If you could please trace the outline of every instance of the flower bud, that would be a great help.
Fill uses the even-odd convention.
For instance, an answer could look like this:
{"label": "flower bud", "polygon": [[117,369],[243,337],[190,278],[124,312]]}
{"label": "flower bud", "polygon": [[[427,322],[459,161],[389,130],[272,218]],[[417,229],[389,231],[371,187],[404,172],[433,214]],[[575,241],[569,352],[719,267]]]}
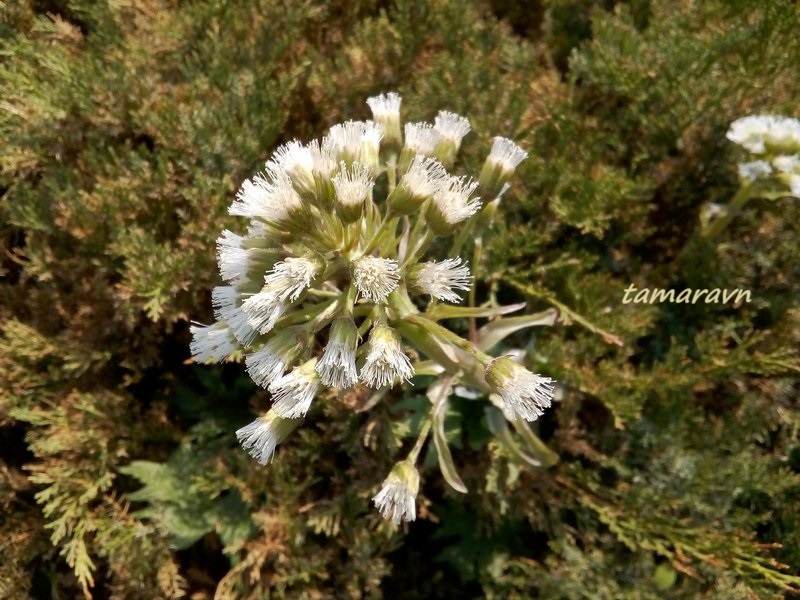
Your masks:
{"label": "flower bud", "polygon": [[279,331],[259,350],[246,356],[245,361],[248,373],[257,385],[266,388],[274,381],[283,376],[288,368],[304,348],[299,339],[297,329],[290,328]]}

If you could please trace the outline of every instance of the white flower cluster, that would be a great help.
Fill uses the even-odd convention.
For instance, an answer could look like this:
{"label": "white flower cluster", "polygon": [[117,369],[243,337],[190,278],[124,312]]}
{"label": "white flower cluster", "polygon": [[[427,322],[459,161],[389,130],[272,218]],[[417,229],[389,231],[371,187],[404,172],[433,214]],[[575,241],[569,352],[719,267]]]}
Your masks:
{"label": "white flower cluster", "polygon": [[800,197],[800,120],[787,117],[766,115],[744,117],[733,122],[727,134],[728,139],[741,146],[753,155],[754,160],[738,164],[740,178],[749,182],[761,181],[778,183],[783,188],[788,187],[793,196]]}
{"label": "white flower cluster", "polygon": [[[415,370],[403,344],[414,346],[427,331],[424,319],[406,330],[402,327],[409,315],[422,317],[418,307],[426,302],[461,302],[460,292],[468,292],[473,284],[468,265],[460,257],[420,260],[435,239],[452,235],[482,208],[478,193],[489,201],[500,196],[526,153],[508,139],[496,137],[478,181],[448,173],[470,128],[468,119],[448,111],[439,112],[434,123],[400,123],[401,96],[391,93],[368,99],[374,120],[347,122],[333,126],[326,137],[304,144],[294,140],[278,148],[257,174],[242,184],[228,212],[248,220],[245,234],[224,231],[217,242],[217,257],[223,284],[214,289],[211,297],[217,323],[192,327],[191,351],[196,360],[204,362],[243,358],[249,375],[257,385],[270,390],[272,409],[236,433],[242,445],[262,465],[271,460],[277,445],[296,427],[322,389],[346,390],[360,384],[379,389],[412,379]],[[487,390],[491,386],[507,400],[507,417],[534,420],[553,394],[550,380],[530,374],[521,367],[513,372],[488,368],[491,356],[481,355],[486,371]],[[395,522],[414,519],[418,479],[413,464],[403,463],[374,500],[382,512]],[[519,383],[511,385],[496,373],[517,377]]]}

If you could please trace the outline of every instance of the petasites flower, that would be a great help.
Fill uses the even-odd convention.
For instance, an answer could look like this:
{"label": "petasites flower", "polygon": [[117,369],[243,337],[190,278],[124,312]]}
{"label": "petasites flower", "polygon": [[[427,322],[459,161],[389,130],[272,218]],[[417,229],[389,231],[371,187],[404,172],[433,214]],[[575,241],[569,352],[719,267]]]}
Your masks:
{"label": "petasites flower", "polygon": [[402,177],[399,183],[391,193],[388,198],[390,209],[397,214],[410,215],[420,208],[424,202],[430,199],[441,187],[447,183],[448,175],[443,165],[433,158],[418,155],[413,158],[407,171]]}
{"label": "petasites flower", "polygon": [[449,165],[453,163],[460,148],[462,140],[471,130],[470,124],[468,119],[457,114],[447,111],[440,111],[435,119],[434,128],[438,134],[438,139],[434,149],[435,156],[444,163]]}
{"label": "petasites flower", "polygon": [[384,136],[383,139],[387,146],[393,148],[399,148],[402,142],[400,116],[400,110],[402,99],[400,95],[394,92],[387,93],[368,98],[366,101],[372,112],[374,121],[382,127]]}
{"label": "petasites flower", "polygon": [[415,266],[409,274],[409,279],[413,287],[423,293],[428,294],[440,300],[459,304],[461,298],[454,290],[470,291],[471,285],[471,278],[469,270],[460,257],[437,262],[436,261],[421,263]]}
{"label": "petasites flower", "polygon": [[390,520],[397,526],[404,521],[414,521],[416,517],[416,498],[418,494],[420,477],[415,465],[407,460],[397,463],[383,483],[380,491],[372,500],[385,519]]}
{"label": "petasites flower", "polygon": [[[497,345],[506,334],[502,318],[515,308],[498,306],[493,296],[477,298],[469,266],[457,255],[475,251],[485,229],[500,209],[504,189],[526,152],[506,138],[495,138],[480,181],[453,168],[471,124],[465,117],[446,111],[435,112],[435,122],[402,123],[400,96],[391,92],[368,98],[373,120],[335,123],[321,140],[288,140],[265,159],[262,171],[242,182],[228,211],[242,221],[219,232],[215,250],[222,282],[210,295],[216,322],[208,325],[192,324],[190,348],[195,361],[242,361],[250,378],[263,389],[263,403],[272,402],[271,410],[235,433],[243,447],[262,465],[270,461],[277,446],[310,410],[314,401],[334,401],[368,410],[379,403],[391,406],[390,415],[405,409],[393,405],[403,395],[389,388],[410,382],[415,373],[439,376],[429,393],[439,398],[431,405],[443,409],[452,390],[468,386],[485,402],[496,402],[508,418],[533,420],[551,403],[552,380],[531,373],[507,359],[492,359],[484,345]],[[395,467],[374,501],[382,513],[396,522],[414,519],[419,477],[415,465],[439,413],[430,412],[406,458]],[[791,153],[757,157],[770,163],[772,179],[799,177]],[[479,328],[473,342],[448,329],[447,324],[486,318],[493,321]],[[499,409],[487,406],[493,417],[501,417]],[[469,306],[445,306],[463,301]],[[453,486],[458,477],[445,477]]]}
{"label": "petasites flower", "polygon": [[263,465],[271,461],[274,455],[277,445],[285,440],[288,436],[300,423],[303,419],[286,419],[279,416],[271,409],[268,413],[236,431],[237,439],[244,449],[258,462]]}
{"label": "petasites flower", "polygon": [[398,286],[400,279],[400,270],[397,261],[393,259],[367,256],[360,258],[353,263],[353,279],[356,286],[361,295],[374,302],[381,302]]}
{"label": "petasites flower", "polygon": [[275,413],[284,418],[296,418],[305,416],[320,386],[320,381],[316,371],[317,358],[312,358],[276,380],[268,387],[273,397],[273,409]]}
{"label": "petasites flower", "polygon": [[358,374],[356,366],[356,352],[359,338],[357,327],[351,317],[340,317],[333,322],[329,340],[316,367],[317,372],[323,384],[336,389],[348,389],[358,382]]}
{"label": "petasites flower", "polygon": [[404,352],[399,338],[396,332],[388,326],[376,325],[371,331],[368,343],[366,360],[361,371],[361,378],[368,386],[377,388],[392,385],[397,378],[406,381],[410,380],[414,373],[410,360]]}
{"label": "petasites flower", "polygon": [[248,373],[257,385],[266,388],[273,382],[284,375],[286,371],[304,348],[299,341],[302,330],[298,328],[290,328],[278,332],[259,350],[246,356],[245,361]]}
{"label": "petasites flower", "polygon": [[371,194],[374,182],[368,167],[359,163],[355,162],[348,167],[345,163],[341,163],[341,169],[338,175],[332,178],[335,191],[336,211],[344,223],[352,223],[361,218],[365,203]]}
{"label": "petasites flower", "polygon": [[554,383],[552,379],[532,373],[519,364],[513,361],[510,357],[504,356],[493,360],[486,369],[485,374],[486,381],[490,384],[501,397],[503,404],[503,411],[507,418],[511,420],[523,419],[527,421],[533,421],[539,418],[551,405],[554,389]]}
{"label": "petasites flower", "polygon": [[510,179],[519,164],[528,156],[526,152],[509,139],[495,136],[490,153],[485,162],[479,177],[481,187],[489,197],[497,197],[503,194]]}
{"label": "petasites flower", "polygon": [[447,181],[433,196],[433,201],[429,205],[427,213],[428,226],[438,235],[443,236],[451,235],[455,230],[455,225],[475,214],[481,205],[480,198],[470,198],[479,184],[465,177],[450,177]]}

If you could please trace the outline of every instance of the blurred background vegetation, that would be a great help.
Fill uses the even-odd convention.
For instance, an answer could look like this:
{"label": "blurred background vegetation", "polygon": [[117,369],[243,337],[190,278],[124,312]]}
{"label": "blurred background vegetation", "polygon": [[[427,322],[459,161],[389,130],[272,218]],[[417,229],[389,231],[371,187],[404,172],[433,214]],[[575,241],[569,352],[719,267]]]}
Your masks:
{"label": "blurred background vegetation", "polygon": [[[329,1],[291,0],[0,0],[0,245],[0,596],[4,598],[567,598],[775,598],[800,588],[800,357],[800,209],[797,200],[753,201],[713,247],[693,242],[703,204],[727,201],[737,189],[736,149],[724,139],[730,121],[750,113],[797,115],[800,92],[800,12],[791,0],[541,0]],[[403,532],[386,525],[369,503],[401,447],[411,445],[425,407],[424,384],[393,392],[369,413],[335,400],[320,402],[267,469],[238,448],[233,432],[267,406],[267,396],[250,381],[241,365],[197,366],[189,361],[189,319],[211,322],[210,290],[217,282],[214,239],[234,221],[225,212],[237,187],[282,141],[320,136],[336,121],[369,117],[365,97],[389,90],[401,92],[405,119],[425,121],[444,108],[469,116],[474,132],[465,140],[463,164],[477,171],[494,134],[507,135],[528,150],[477,274],[479,297],[494,289],[502,302],[527,301],[530,312],[557,305],[563,318],[556,326],[517,336],[512,345],[529,349],[536,367],[562,384],[560,402],[536,423],[539,435],[561,458],[551,469],[528,467],[491,436],[479,401],[455,399],[447,431],[469,495],[452,492],[428,455],[416,521]],[[754,301],[743,305],[621,304],[624,288],[750,288]]]}

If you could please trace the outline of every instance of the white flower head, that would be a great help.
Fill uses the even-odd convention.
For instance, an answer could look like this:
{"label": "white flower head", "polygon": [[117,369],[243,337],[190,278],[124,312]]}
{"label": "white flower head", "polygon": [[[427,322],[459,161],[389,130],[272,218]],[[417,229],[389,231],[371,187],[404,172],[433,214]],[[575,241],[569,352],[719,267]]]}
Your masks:
{"label": "white flower head", "polygon": [[273,409],[277,415],[287,419],[305,416],[320,386],[320,381],[315,369],[318,359],[313,358],[277,379],[268,387],[273,397]]}
{"label": "white flower head", "polygon": [[532,373],[506,355],[493,360],[486,369],[485,376],[487,381],[499,394],[503,403],[503,411],[506,417],[511,420],[524,419],[528,421],[534,421],[543,414],[545,409],[551,406],[554,390],[554,380]]}
{"label": "white flower head", "polygon": [[414,370],[410,360],[404,352],[399,338],[396,332],[388,326],[380,325],[374,325],[371,331],[367,347],[367,354],[364,365],[361,371],[361,380],[371,387],[378,388],[393,384],[396,378],[406,381],[410,380],[414,374]]}
{"label": "white flower head", "polygon": [[274,381],[283,376],[291,363],[303,349],[293,329],[286,329],[277,333],[260,349],[254,353],[247,355],[245,359],[248,374],[257,385],[266,388]]}
{"label": "white flower head", "polygon": [[221,275],[224,280],[229,281],[239,279],[247,274],[248,266],[248,253],[243,247],[244,237],[234,233],[228,230],[224,230],[222,235],[217,241],[217,257]]}
{"label": "white flower head", "polygon": [[360,294],[373,302],[383,302],[388,295],[398,287],[400,279],[400,268],[398,262],[394,259],[366,256],[358,259],[353,263],[353,280]]}
{"label": "white flower head", "polygon": [[405,134],[405,141],[404,150],[408,152],[412,157],[416,155],[432,155],[440,136],[439,132],[429,123],[419,122],[421,123],[407,123],[404,128]]}
{"label": "white flower head", "polygon": [[265,334],[272,330],[277,322],[286,310],[286,306],[280,297],[275,293],[266,288],[260,292],[252,295],[243,302],[241,307],[242,311],[246,317],[247,325],[259,333]]}
{"label": "white flower head", "polygon": [[797,197],[795,198],[800,198],[800,174],[794,174],[789,177],[789,185],[791,192],[792,196]]}
{"label": "white flower head", "polygon": [[318,260],[305,257],[293,258],[291,257],[275,264],[273,268],[264,278],[267,289],[283,301],[296,301],[302,292],[309,287],[321,269],[321,265]]}
{"label": "white flower head", "polygon": [[800,155],[782,155],[774,158],[773,161],[774,168],[781,172],[791,174],[796,173],[800,174]]}
{"label": "white flower head", "polygon": [[414,287],[424,293],[444,301],[458,303],[462,300],[454,290],[470,291],[471,285],[471,278],[468,266],[463,264],[460,256],[438,262],[425,262],[417,266],[412,277]]}
{"label": "white flower head", "polygon": [[443,162],[450,163],[454,161],[460,147],[463,138],[470,132],[471,128],[468,119],[457,114],[447,111],[440,111],[435,120],[434,128],[439,135],[439,139],[436,146],[435,151],[436,155],[440,157]]}
{"label": "white flower head", "polygon": [[380,491],[372,500],[385,519],[390,519],[396,526],[405,521],[414,521],[416,517],[416,500],[419,490],[419,474],[415,466],[409,461],[402,461],[395,466],[383,483]]}
{"label": "white flower head", "polygon": [[494,137],[493,144],[490,153],[487,159],[488,162],[497,166],[502,170],[508,172],[513,172],[522,161],[529,155],[511,140],[503,137]]}
{"label": "white flower head", "polygon": [[313,173],[314,159],[311,149],[294,140],[279,147],[274,153],[271,159],[266,164],[266,171],[276,176],[282,172],[287,174],[296,188],[304,193],[312,193],[316,190]]}
{"label": "white flower head", "polygon": [[329,340],[319,361],[316,366],[316,370],[323,384],[336,389],[346,389],[355,385],[359,379],[356,366],[356,352],[358,344],[358,330],[351,317],[340,317],[335,320],[331,326]]}
{"label": "white flower head", "polygon": [[320,143],[318,140],[314,140],[307,146],[312,157],[313,171],[318,176],[329,179],[333,176],[337,169],[338,163],[335,153],[332,147],[324,142]]}
{"label": "white flower head", "polygon": [[743,147],[753,154],[763,154],[769,151],[774,152],[795,152],[800,151],[800,121],[793,118],[769,115],[755,115],[738,119],[732,123],[726,136],[729,140]]}
{"label": "white flower head", "polygon": [[374,121],[382,126],[384,134],[384,140],[391,145],[397,145],[401,142],[400,121],[400,111],[402,99],[400,95],[394,92],[388,92],[388,93],[368,98],[367,103],[372,112]]}
{"label": "white flower head", "polygon": [[428,199],[446,183],[448,176],[446,170],[442,164],[434,158],[421,155],[416,155],[411,161],[407,171],[403,175],[398,184],[388,197],[388,201],[393,212],[397,214],[410,215],[419,209],[422,205]]}
{"label": "white flower head", "polygon": [[265,415],[236,431],[236,438],[242,446],[259,464],[264,465],[271,461],[274,455],[277,445],[285,440],[288,435],[300,424],[300,419],[286,419],[279,416],[272,410]]}
{"label": "white flower head", "polygon": [[374,183],[369,167],[353,161],[349,168],[345,163],[340,163],[340,172],[332,180],[336,196],[336,209],[343,221],[347,223],[353,223],[361,217],[365,201],[370,197]]}
{"label": "white flower head", "polygon": [[216,318],[221,322],[225,322],[242,345],[247,346],[254,340],[258,332],[250,325],[248,316],[242,308],[242,294],[233,286],[217,286],[212,291],[212,304]]}
{"label": "white flower head", "polygon": [[254,219],[262,219],[272,224],[277,225],[290,222],[294,216],[300,213],[303,207],[301,198],[292,186],[292,181],[285,172],[274,173],[274,178],[271,182],[262,174],[257,175],[251,180],[246,180],[237,194],[236,199],[229,209],[229,214]]}
{"label": "white flower head", "polygon": [[219,362],[225,359],[239,348],[239,343],[230,328],[223,323],[216,323],[209,326],[192,326],[190,330],[192,337],[190,348],[192,356],[199,362]]}
{"label": "white flower head", "polygon": [[335,125],[330,129],[328,136],[323,140],[323,147],[330,149],[336,155],[338,160],[348,162],[360,162],[376,172],[379,165],[379,156],[380,142],[383,136],[383,132],[380,124],[369,121],[349,121]]}
{"label": "white flower head", "polygon": [[429,206],[427,215],[428,223],[435,233],[442,235],[450,235],[453,231],[454,225],[468,218],[477,212],[481,205],[480,198],[471,198],[472,194],[478,186],[477,182],[472,181],[466,177],[449,177],[446,182],[433,196],[433,201]]}
{"label": "white flower head", "polygon": [[772,168],[771,163],[761,160],[744,163],[740,163],[738,166],[739,177],[748,181],[754,181],[772,174]]}

